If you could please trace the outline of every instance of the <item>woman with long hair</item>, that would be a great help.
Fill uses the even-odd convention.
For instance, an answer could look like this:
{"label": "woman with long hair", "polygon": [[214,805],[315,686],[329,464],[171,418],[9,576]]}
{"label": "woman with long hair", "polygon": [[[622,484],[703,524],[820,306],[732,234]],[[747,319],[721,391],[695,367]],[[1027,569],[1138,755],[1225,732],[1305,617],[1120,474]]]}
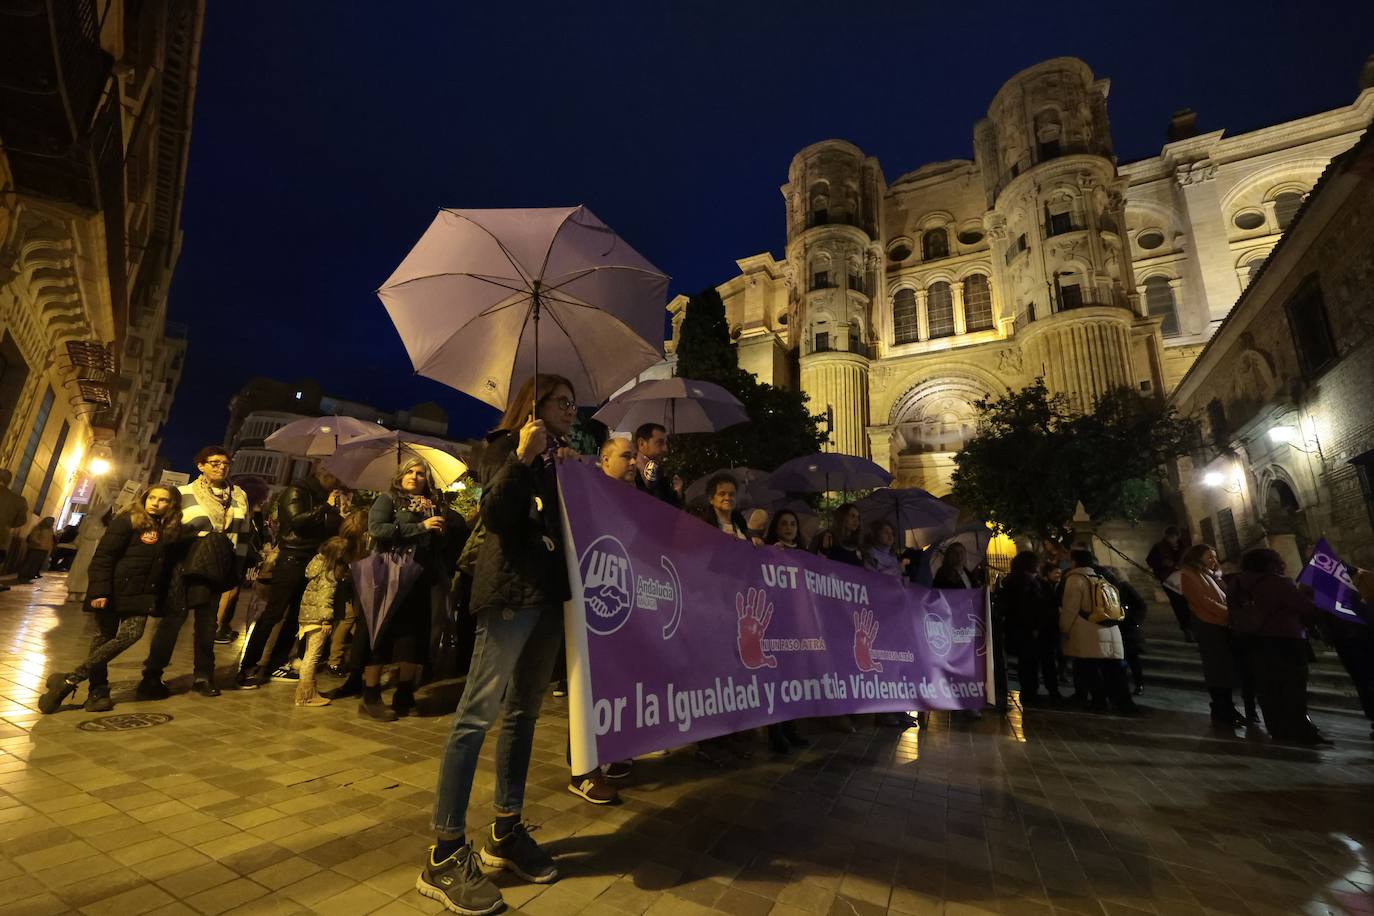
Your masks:
{"label": "woman with long hair", "polygon": [[829,548],[817,551],[832,560],[850,565],[863,567],[865,558],[861,532],[862,524],[858,508],[854,503],[844,503],[836,509],[829,532]]}
{"label": "woman with long hair", "polygon": [[[520,821],[535,727],[563,637],[563,602],[570,597],[556,476],[556,461],[569,455],[565,442],[576,417],[576,395],[571,382],[561,376],[541,374],[526,381],[512,399],[497,428],[487,438],[478,471],[482,487],[480,518],[482,537],[477,553],[470,607],[478,618],[472,662],[440,765],[433,820],[437,838],[416,884],[419,892],[460,913],[493,913],[502,905],[501,893],[477,866],[478,858],[489,868],[506,868],[528,881],[550,883],[559,875],[552,857],[532,839]],[[465,833],[471,794],[485,734],[499,716],[502,721],[495,751],[494,819],[479,853],[467,843]],[[597,771],[570,781],[569,790],[589,800],[615,796]]]}
{"label": "woman with long hair", "polygon": [[[1192,615],[1191,628],[1202,661],[1204,677],[1211,699],[1211,718],[1214,725],[1225,729],[1258,722],[1253,693],[1239,664],[1231,630],[1226,590],[1221,579],[1217,554],[1211,544],[1199,543],[1187,548],[1180,561],[1182,593]],[[1244,716],[1234,707],[1233,689],[1242,686],[1246,712]]]}
{"label": "woman with long hair", "polygon": [[880,519],[871,524],[865,547],[865,566],[869,569],[887,575],[900,577],[903,573],[904,562],[896,554],[896,530],[894,525],[886,519]]}
{"label": "woman with long hair", "polygon": [[[342,677],[355,676],[357,666],[344,666],[344,653],[352,635],[361,649],[361,641],[354,633],[358,616],[358,606],[351,575],[340,581],[338,588],[338,602],[344,611],[335,625],[330,638],[328,661],[328,670],[331,675]],[[347,541],[350,563],[362,559],[370,553],[369,513],[367,509],[358,508],[349,510],[342,520],[338,536]],[[352,693],[361,691],[361,681],[359,676]],[[359,653],[358,660],[360,665],[362,659]]]}
{"label": "woman with long hair", "polygon": [[90,680],[85,709],[99,713],[113,708],[108,679],[108,663],[141,639],[149,616],[160,616],[172,565],[171,550],[182,538],[180,494],[176,487],[156,484],[144,489],[129,509],[113,517],[97,545],[89,565],[89,581],[84,609],[95,614],[98,630],[85,660],[70,673],[54,673],[46,681],[47,690],[38,701],[40,711],[48,715],[57,711],[83,680]]}
{"label": "woman with long hair", "polygon": [[[391,721],[412,714],[415,708],[414,692],[421,667],[428,655],[429,635],[434,602],[444,602],[450,571],[444,569],[440,545],[446,523],[433,483],[432,471],[422,459],[412,458],[401,463],[388,491],[380,494],[369,510],[368,530],[377,551],[406,551],[420,567],[421,573],[397,606],[392,609],[368,649],[363,671],[363,692],[359,713],[381,721]],[[397,686],[389,707],[382,703],[380,680],[384,665],[398,665]]]}

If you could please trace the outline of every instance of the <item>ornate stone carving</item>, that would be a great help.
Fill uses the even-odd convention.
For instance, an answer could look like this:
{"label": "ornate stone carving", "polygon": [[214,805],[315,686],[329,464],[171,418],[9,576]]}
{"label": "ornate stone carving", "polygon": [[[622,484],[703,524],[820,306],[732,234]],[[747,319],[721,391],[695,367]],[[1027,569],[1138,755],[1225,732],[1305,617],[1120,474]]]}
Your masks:
{"label": "ornate stone carving", "polygon": [[1216,174],[1217,166],[1209,160],[1202,160],[1195,162],[1182,164],[1175,170],[1175,179],[1180,188],[1214,179]]}
{"label": "ornate stone carving", "polygon": [[1014,347],[1001,350],[998,355],[998,373],[1019,374],[1023,371],[1023,358],[1020,349]]}

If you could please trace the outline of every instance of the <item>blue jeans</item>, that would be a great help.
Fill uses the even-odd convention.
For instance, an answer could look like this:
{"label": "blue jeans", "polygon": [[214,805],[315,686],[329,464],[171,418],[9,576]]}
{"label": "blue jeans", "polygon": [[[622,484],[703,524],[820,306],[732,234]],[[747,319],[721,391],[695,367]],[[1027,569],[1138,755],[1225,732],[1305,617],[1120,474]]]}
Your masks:
{"label": "blue jeans", "polygon": [[563,637],[562,607],[549,607],[536,610],[489,609],[479,613],[471,665],[441,762],[433,819],[435,833],[454,836],[464,834],[471,790],[485,734],[501,712],[502,725],[497,738],[494,806],[498,813],[515,814],[522,808],[535,727]]}

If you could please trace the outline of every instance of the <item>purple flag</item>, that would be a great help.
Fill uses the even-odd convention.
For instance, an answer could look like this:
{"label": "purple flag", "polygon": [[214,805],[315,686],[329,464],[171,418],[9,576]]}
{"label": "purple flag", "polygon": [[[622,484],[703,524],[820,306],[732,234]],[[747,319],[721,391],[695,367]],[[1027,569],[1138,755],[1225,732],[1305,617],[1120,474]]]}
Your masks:
{"label": "purple flag", "polygon": [[598,764],[789,719],[882,711],[982,708],[990,697],[991,661],[986,650],[987,600],[984,590],[933,590],[794,550],[756,546],[728,535],[590,467],[565,461],[558,470],[573,597],[565,617],[568,652],[573,772],[587,772]]}
{"label": "purple flag", "polygon": [[1313,601],[1318,607],[1337,617],[1354,623],[1365,624],[1358,611],[1362,603],[1347,566],[1338,558],[1325,539],[1319,539],[1312,556],[1296,580],[1300,584],[1309,586],[1314,590]]}

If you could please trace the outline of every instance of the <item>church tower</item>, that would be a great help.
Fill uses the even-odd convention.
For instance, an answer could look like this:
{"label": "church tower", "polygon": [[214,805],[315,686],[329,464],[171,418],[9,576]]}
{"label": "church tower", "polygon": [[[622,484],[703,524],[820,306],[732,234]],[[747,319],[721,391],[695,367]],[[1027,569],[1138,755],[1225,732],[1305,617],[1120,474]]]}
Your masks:
{"label": "church tower", "polygon": [[868,455],[866,428],[869,422],[869,367],[875,355],[877,337],[873,320],[873,303],[884,300],[880,225],[884,183],[878,162],[850,143],[833,139],[804,148],[791,162],[788,183],[782,187],[787,213],[786,262],[793,281],[789,304],[788,347],[799,355],[800,389],[811,397],[810,410],[830,417],[830,435],[827,450],[862,456]]}
{"label": "church tower", "polygon": [[1043,375],[1052,393],[1063,393],[1084,408],[1110,389],[1132,385],[1132,327],[1140,313],[1131,267],[1129,246],[1124,244],[1126,179],[1117,174],[1106,110],[1108,80],[1095,80],[1087,64],[1075,58],[1058,58],[1024,70],[1008,81],[995,96],[987,116],[975,126],[975,157],[983,176],[989,210],[987,218],[1004,299],[1015,312],[1015,334],[1022,344],[1028,377]]}

